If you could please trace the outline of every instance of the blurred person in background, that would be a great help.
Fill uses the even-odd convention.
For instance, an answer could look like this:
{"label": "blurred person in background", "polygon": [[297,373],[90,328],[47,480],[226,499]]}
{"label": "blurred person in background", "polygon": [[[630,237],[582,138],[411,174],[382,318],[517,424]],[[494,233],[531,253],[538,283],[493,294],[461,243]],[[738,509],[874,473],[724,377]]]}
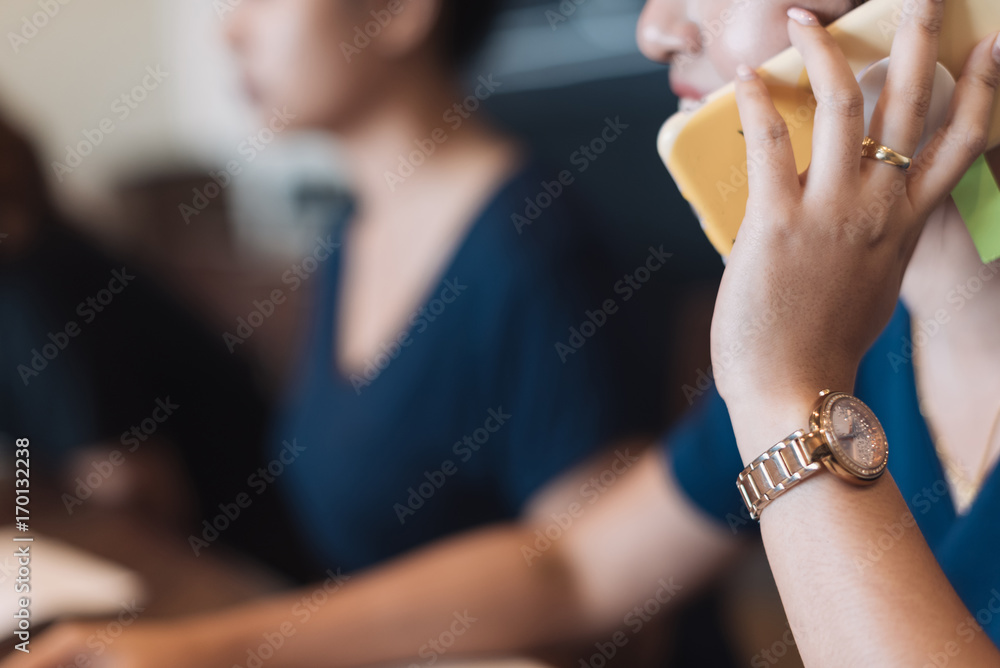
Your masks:
{"label": "blurred person in background", "polygon": [[[440,537],[484,523],[521,516],[538,488],[630,429],[629,408],[649,389],[629,383],[629,373],[641,364],[642,350],[630,350],[632,361],[624,364],[612,336],[628,328],[605,313],[602,330],[586,341],[571,343],[572,334],[606,298],[614,282],[603,269],[609,262],[593,240],[593,230],[564,185],[550,191],[553,176],[533,162],[527,150],[491,124],[479,107],[504,84],[485,72],[465,90],[460,76],[489,30],[500,2],[344,0],[244,1],[227,16],[226,35],[238,61],[249,98],[268,120],[280,111],[296,128],[329,132],[341,143],[348,169],[354,204],[326,239],[305,348],[274,437],[276,454],[289,459],[278,484],[295,507],[296,523],[325,569],[356,571]],[[524,211],[545,192],[550,203],[537,217]]]}
{"label": "blurred person in background", "polygon": [[[860,117],[832,105],[818,110],[818,151],[848,150],[854,183],[839,182],[840,172],[812,173],[800,209],[789,194],[769,198],[762,190],[780,181],[755,180],[752,201],[770,213],[752,219],[769,243],[736,243],[731,276],[715,322],[722,343],[733,343],[754,313],[791,305],[815,325],[750,342],[739,364],[727,369],[724,386],[730,407],[714,392],[561,536],[544,549],[537,540],[568,508],[565,501],[600,468],[580,468],[538,495],[538,507],[550,511],[445,541],[352,580],[269,660],[275,666],[348,666],[407,659],[454,620],[455,610],[466,610],[477,619],[473,630],[456,638],[449,655],[529,650],[561,638],[630,638],[619,628],[653,599],[664,605],[713,577],[754,527],[733,484],[741,465],[734,423],[745,462],[804,418],[802,400],[827,385],[859,394],[878,414],[895,449],[889,476],[871,488],[852,488],[832,479],[812,480],[768,509],[790,525],[764,523],[765,538],[796,638],[810,665],[917,665],[961,639],[966,665],[995,665],[1000,632],[998,563],[1000,495],[995,432],[999,372],[995,333],[1000,315],[1000,284],[990,283],[952,315],[946,329],[920,349],[922,367],[893,363],[911,335],[911,325],[947,304],[949,290],[985,269],[947,193],[981,151],[981,143],[954,142],[929,155],[905,202],[885,213],[888,236],[873,235],[871,244],[830,243],[823,226],[861,209],[878,197],[878,179],[900,176],[860,157]],[[786,149],[760,79],[739,64],[758,66],[792,42],[802,51],[815,84],[839,100],[860,94],[838,49],[821,26],[852,8],[849,0],[824,0],[789,15],[787,2],[721,2],[709,8],[680,0],[649,0],[637,33],[644,53],[666,62],[686,56],[672,75],[678,92],[698,98],[741,74],[740,103],[749,142],[769,137],[768,152]],[[127,666],[231,665],[281,623],[303,592],[254,606],[165,626],[145,626],[114,648]],[[976,49],[959,84],[950,124],[939,137],[975,137],[984,126],[1000,80],[1000,49],[994,36]],[[910,3],[894,51],[891,85],[917,91],[933,60],[942,4],[925,0]],[[903,151],[915,147],[922,121],[918,107],[890,94],[885,129]],[[87,634],[87,626],[67,626],[51,638],[42,658],[8,663],[12,667],[54,665]],[[870,557],[870,547],[890,523],[912,517],[920,531],[900,530],[895,548]],[[724,38],[700,44],[699,24],[728,11]],[[758,268],[783,265],[782,243],[795,243],[795,271],[761,272]],[[972,492],[943,470],[949,460],[980,482]],[[821,288],[801,281],[812,265],[826,267],[830,282]],[[825,191],[838,195],[831,203],[816,200]],[[803,186],[791,171],[788,188]],[[893,308],[901,284],[903,304]]]}
{"label": "blurred person in background", "polygon": [[[228,352],[223,342],[134,265],[114,258],[54,207],[33,147],[19,132],[0,119],[0,369],[0,433],[11,439],[29,436],[34,445],[34,484],[46,484],[49,493],[35,496],[34,512],[51,533],[64,523],[101,522],[104,513],[124,515],[145,526],[156,525],[163,531],[191,531],[243,489],[247,472],[263,464],[269,407],[246,362]],[[277,498],[265,499],[247,512],[246,522],[226,534],[222,541],[250,552],[293,577],[301,577],[299,560],[287,558],[292,548],[278,549],[258,534],[259,526],[281,533],[283,513]]]}
{"label": "blurred person in background", "polygon": [[[649,389],[631,381],[630,372],[646,362],[639,347],[612,344],[617,332],[628,332],[630,316],[605,307],[616,281],[585,214],[575,205],[567,183],[535,164],[526,149],[490,124],[478,107],[504,83],[484,72],[466,93],[459,75],[491,26],[499,2],[347,0],[245,0],[227,16],[226,34],[240,64],[247,93],[269,123],[278,113],[291,129],[316,129],[334,134],[344,146],[355,204],[326,239],[315,304],[299,368],[273,439],[272,456],[283,472],[270,480],[291,500],[297,528],[310,544],[320,573],[357,571],[449,534],[530,513],[538,492],[546,483],[636,428],[634,406],[648,404]],[[159,654],[165,666],[190,663],[193,638],[175,643],[184,656]],[[211,545],[211,527],[193,539]],[[378,25],[378,36],[364,36],[365,28]],[[310,660],[325,661],[323,649]],[[648,260],[662,265],[666,254]]]}

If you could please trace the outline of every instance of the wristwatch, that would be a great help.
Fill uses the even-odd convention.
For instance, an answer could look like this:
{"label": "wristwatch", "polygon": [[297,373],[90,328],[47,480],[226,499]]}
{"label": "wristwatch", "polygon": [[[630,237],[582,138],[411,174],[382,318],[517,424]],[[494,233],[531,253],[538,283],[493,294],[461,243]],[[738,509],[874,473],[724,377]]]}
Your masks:
{"label": "wristwatch", "polygon": [[849,483],[864,485],[874,483],[885,471],[888,459],[888,446],[885,432],[872,410],[859,399],[849,394],[823,390],[809,420],[809,431],[799,430],[775,445],[749,464],[738,476],[737,486],[752,518],[758,521],[762,510],[776,498],[804,480],[825,469]]}

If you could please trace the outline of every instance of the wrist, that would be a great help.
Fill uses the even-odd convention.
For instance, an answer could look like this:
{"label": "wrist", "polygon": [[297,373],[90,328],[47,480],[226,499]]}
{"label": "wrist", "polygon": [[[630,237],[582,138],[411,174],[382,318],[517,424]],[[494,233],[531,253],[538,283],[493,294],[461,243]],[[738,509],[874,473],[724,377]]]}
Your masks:
{"label": "wrist", "polygon": [[820,399],[820,391],[828,390],[853,393],[854,381],[853,373],[850,379],[842,379],[837,382],[806,384],[783,388],[779,391],[760,390],[741,394],[727,394],[725,398],[742,460],[746,466],[769,448],[797,430],[808,428],[809,418]]}

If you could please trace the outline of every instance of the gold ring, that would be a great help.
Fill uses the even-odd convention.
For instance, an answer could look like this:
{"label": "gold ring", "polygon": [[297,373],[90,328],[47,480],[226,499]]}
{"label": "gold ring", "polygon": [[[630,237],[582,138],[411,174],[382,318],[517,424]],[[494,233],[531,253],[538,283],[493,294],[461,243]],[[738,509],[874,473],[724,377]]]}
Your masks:
{"label": "gold ring", "polygon": [[876,159],[892,166],[899,167],[905,171],[909,169],[912,163],[912,159],[878,143],[870,137],[865,137],[862,147],[862,157]]}

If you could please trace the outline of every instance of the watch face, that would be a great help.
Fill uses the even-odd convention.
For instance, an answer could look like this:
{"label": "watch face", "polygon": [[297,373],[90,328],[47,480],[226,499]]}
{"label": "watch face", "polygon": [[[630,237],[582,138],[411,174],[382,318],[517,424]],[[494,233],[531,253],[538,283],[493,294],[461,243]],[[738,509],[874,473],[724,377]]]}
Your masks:
{"label": "watch face", "polygon": [[888,446],[884,431],[874,414],[863,402],[852,396],[844,394],[833,397],[824,408],[821,418],[823,428],[829,431],[832,436],[830,446],[837,461],[851,473],[861,478],[874,478],[881,474],[887,463]]}

